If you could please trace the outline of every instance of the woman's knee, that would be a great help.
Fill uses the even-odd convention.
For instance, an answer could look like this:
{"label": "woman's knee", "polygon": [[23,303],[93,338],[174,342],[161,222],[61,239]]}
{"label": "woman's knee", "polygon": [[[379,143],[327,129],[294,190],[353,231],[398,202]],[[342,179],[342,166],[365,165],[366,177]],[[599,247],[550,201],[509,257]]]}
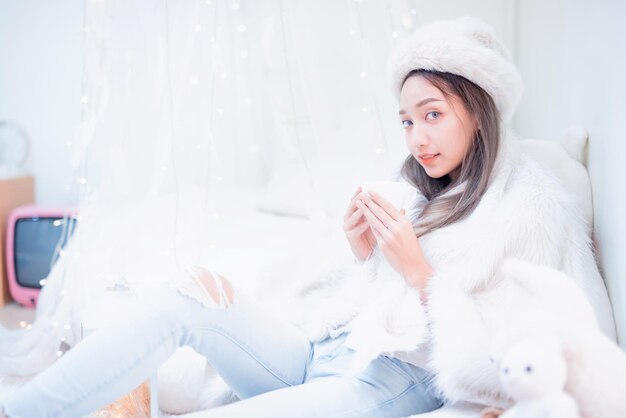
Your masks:
{"label": "woman's knee", "polygon": [[[145,326],[153,325],[162,328],[185,328],[185,324],[194,317],[193,310],[193,304],[189,304],[187,299],[181,299],[179,295],[158,292],[148,296],[152,299],[137,310],[133,316],[133,320],[127,321],[131,324]],[[201,302],[206,306],[214,308],[226,308],[233,304],[235,292],[231,283],[219,274],[202,267],[194,267],[188,271],[195,283],[191,288],[183,286],[178,291],[187,298],[191,298]]]}
{"label": "woman's knee", "polygon": [[190,274],[199,286],[204,295],[207,296],[210,303],[216,306],[225,308],[233,304],[234,298],[234,290],[232,284],[222,276],[215,272],[200,266],[196,266],[191,269]]}

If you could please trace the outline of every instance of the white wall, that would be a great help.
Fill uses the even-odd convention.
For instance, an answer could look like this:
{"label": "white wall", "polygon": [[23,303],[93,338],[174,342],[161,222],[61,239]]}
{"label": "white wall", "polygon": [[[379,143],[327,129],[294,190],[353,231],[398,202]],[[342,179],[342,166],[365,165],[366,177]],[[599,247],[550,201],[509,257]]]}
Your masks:
{"label": "white wall", "polygon": [[38,1],[34,0],[0,0],[0,119],[8,119],[17,122],[27,131],[31,141],[31,154],[27,163],[27,170],[35,176],[37,202],[48,204],[65,204],[65,187],[71,172],[67,141],[73,138],[75,128],[80,120],[80,108],[82,57],[82,2],[77,0]]}
{"label": "white wall", "polygon": [[626,187],[623,182],[624,158],[626,154],[626,131],[621,124],[626,120],[626,57],[623,44],[626,34],[623,18],[626,14],[626,2],[611,0],[592,2],[581,0],[524,0],[517,3],[517,33],[516,60],[527,88],[515,121],[516,131],[524,137],[558,139],[572,122],[585,126],[590,134],[588,165],[592,183],[594,207],[594,236],[599,264],[612,299],[621,346],[626,348],[626,285],[624,281],[626,272],[626,223],[623,218],[626,213]]}

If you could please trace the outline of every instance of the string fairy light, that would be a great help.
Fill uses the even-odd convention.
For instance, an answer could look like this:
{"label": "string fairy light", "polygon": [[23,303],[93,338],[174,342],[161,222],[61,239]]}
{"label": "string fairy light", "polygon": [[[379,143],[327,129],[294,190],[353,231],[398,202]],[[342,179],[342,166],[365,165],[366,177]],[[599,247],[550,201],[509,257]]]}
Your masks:
{"label": "string fairy light", "polygon": [[[318,192],[317,187],[315,183],[311,169],[306,157],[302,146],[299,126],[296,122],[295,126],[296,136],[296,142],[298,149],[309,183],[311,189],[316,195]],[[298,121],[295,103],[294,90],[294,82],[293,82],[287,54],[283,54],[285,61],[285,65],[290,96],[290,103],[294,120]],[[282,40],[286,51],[287,48],[287,40],[292,38],[287,36],[287,30],[285,21],[286,11],[283,0],[279,0],[279,11]],[[302,83],[302,76],[303,72],[300,60],[298,58],[299,49],[295,47],[294,56],[295,62],[300,76],[299,78]],[[310,123],[313,134],[313,138],[318,149],[320,148],[319,137],[314,123]],[[307,94],[303,94],[308,115],[312,115],[310,100]],[[293,23],[293,19],[289,19],[292,24],[290,28],[292,33],[294,33]],[[306,92],[306,89],[302,90]]]}
{"label": "string fairy light", "polygon": [[[88,23],[88,11],[87,0],[82,0],[82,25],[84,29],[82,33],[83,50],[81,75],[80,118],[79,126],[76,137],[79,147],[79,158],[70,181],[66,183],[67,198],[71,206],[77,206],[76,222],[84,222],[88,217],[81,214],[80,208],[90,202],[89,196],[91,190],[88,178],[87,167],[93,148],[87,136],[93,135],[93,131],[85,129],[90,121],[88,115],[94,105],[101,104],[96,91],[88,92],[87,74],[88,70],[87,59],[87,51],[90,38],[97,34]],[[50,272],[57,258],[63,261],[60,274],[55,276],[55,280],[61,280],[59,297],[55,299],[55,304],[49,316],[53,318],[61,302],[68,295],[67,284],[70,268],[80,255],[80,235],[73,235],[73,223],[70,213],[66,213],[60,222],[62,229],[59,239],[55,247],[55,251],[50,263]],[[65,335],[60,335],[58,343],[61,355],[70,348]],[[66,332],[73,332],[72,323],[65,323],[62,329]],[[72,233],[72,244],[67,251],[64,246],[68,244]],[[69,147],[74,147],[74,141],[69,140],[65,143]],[[53,328],[59,328],[58,320],[52,323]],[[48,279],[44,279],[40,282],[44,286],[48,284]]]}
{"label": "string fairy light", "polygon": [[174,124],[173,82],[172,84],[171,63],[170,27],[170,17],[169,4],[168,0],[164,0],[165,8],[165,33],[166,73],[168,93],[168,108],[170,131],[170,156],[172,173],[174,180],[174,186],[175,204],[173,236],[174,247],[173,248],[174,261],[179,270],[181,269],[177,249],[176,240],[178,233],[178,229],[179,213],[180,209],[178,176],[176,163],[174,145],[176,136]]}
{"label": "string fairy light", "polygon": [[[400,36],[400,33],[412,29],[414,25],[414,18],[417,14],[418,5],[416,0],[408,0],[399,4],[396,3],[398,10],[387,0],[386,4],[387,6],[388,28],[392,46],[396,44],[395,43]],[[401,26],[394,23],[399,19]]]}
{"label": "string fairy light", "polygon": [[206,4],[213,7],[213,18],[211,24],[211,34],[208,42],[212,43],[210,53],[211,71],[208,86],[208,99],[209,113],[207,130],[208,132],[208,140],[206,156],[205,182],[203,203],[204,213],[206,213],[209,201],[209,190],[211,170],[212,166],[211,161],[211,156],[214,155],[214,148],[212,143],[213,137],[215,98],[216,76],[217,68],[216,61],[217,35],[218,1],[213,5],[212,1],[207,1]]}
{"label": "string fairy light", "polygon": [[[361,1],[348,1],[348,9],[350,13],[351,20],[356,23],[356,31],[360,45],[361,66],[363,68],[359,75],[362,80],[365,80],[368,72],[368,69],[372,67],[364,33],[361,12]],[[366,82],[366,90],[368,91],[379,131],[382,144],[386,155],[389,155],[386,137],[383,127],[377,95],[374,90],[372,83]],[[364,113],[369,113],[369,106],[364,106],[360,109]],[[380,147],[375,152],[378,156]]]}
{"label": "string fairy light", "polygon": [[392,47],[395,46],[397,37],[398,37],[398,32],[395,30],[393,22],[394,22],[393,13],[394,15],[394,8],[390,5],[389,0],[387,0],[386,5],[387,3],[387,15],[390,29],[391,27],[390,35]]}
{"label": "string fairy light", "polygon": [[[247,23],[249,23],[247,12],[247,8],[239,8],[235,20],[237,20],[236,29],[238,33],[234,40],[235,44],[232,50],[239,50],[239,58],[246,61],[250,55],[247,48],[251,43],[249,39],[251,36]],[[249,152],[256,158],[256,161],[262,161],[268,158],[266,154],[261,152],[261,147],[255,143],[251,143],[248,148]],[[251,63],[247,62],[241,64],[234,64],[236,70],[249,73]],[[233,131],[233,137],[237,137],[240,125],[235,122],[236,115],[234,111],[232,114],[233,119],[232,123]],[[249,95],[241,100],[247,107],[252,103],[252,99]],[[236,79],[241,79],[245,82],[249,82],[249,77],[239,77],[235,74],[233,77]],[[266,166],[270,165],[269,161],[265,161]],[[246,139],[250,137],[249,135],[243,135]],[[243,86],[245,90],[253,90],[245,88],[248,86]]]}

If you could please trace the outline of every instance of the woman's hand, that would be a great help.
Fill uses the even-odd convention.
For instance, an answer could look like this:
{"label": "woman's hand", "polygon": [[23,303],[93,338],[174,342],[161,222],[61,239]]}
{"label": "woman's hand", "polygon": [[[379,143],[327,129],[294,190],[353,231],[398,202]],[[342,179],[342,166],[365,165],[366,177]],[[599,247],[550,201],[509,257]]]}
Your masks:
{"label": "woman's hand", "polygon": [[378,246],[394,269],[404,276],[410,285],[419,289],[423,288],[428,277],[432,274],[432,270],[426,261],[421,248],[410,221],[406,218],[404,208],[399,211],[378,193],[371,191],[369,196],[365,192],[357,195],[357,207],[362,210],[373,233]]}
{"label": "woman's hand", "polygon": [[362,262],[368,258],[377,244],[372,231],[364,215],[363,210],[356,206],[357,197],[362,190],[359,185],[351,200],[347,211],[344,217],[344,224],[343,229],[352,250],[357,259]]}

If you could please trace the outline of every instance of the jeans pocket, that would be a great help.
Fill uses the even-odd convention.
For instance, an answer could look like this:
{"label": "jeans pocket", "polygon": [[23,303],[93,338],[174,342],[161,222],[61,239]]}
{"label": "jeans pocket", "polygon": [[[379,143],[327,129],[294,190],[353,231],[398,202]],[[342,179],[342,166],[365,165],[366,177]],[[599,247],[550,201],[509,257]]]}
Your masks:
{"label": "jeans pocket", "polygon": [[389,357],[385,355],[381,355],[379,358],[383,364],[384,364],[390,369],[394,372],[399,375],[411,384],[418,383],[417,377],[412,375],[399,364],[395,361],[402,362],[394,358]]}

